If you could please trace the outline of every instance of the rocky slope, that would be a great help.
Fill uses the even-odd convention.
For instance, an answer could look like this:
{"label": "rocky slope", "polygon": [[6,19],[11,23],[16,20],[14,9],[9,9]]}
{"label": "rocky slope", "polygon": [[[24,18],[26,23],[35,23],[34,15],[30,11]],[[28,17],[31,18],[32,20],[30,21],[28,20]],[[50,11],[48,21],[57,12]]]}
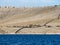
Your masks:
{"label": "rocky slope", "polygon": [[[7,33],[8,32],[8,33],[15,33],[16,30],[20,29],[22,26],[29,26],[29,25],[32,25],[33,28],[33,25],[40,25],[42,27],[42,29],[39,28],[37,28],[38,29],[32,28],[32,29],[28,29],[29,27],[27,29],[26,33],[29,33],[29,30],[32,30],[30,31],[31,34],[31,31],[32,31],[32,34],[34,31],[35,33],[41,33],[41,32],[39,32],[39,31],[43,31],[44,30],[45,31],[45,30],[48,30],[47,28],[45,27],[46,29],[44,29],[44,26],[53,26],[53,27],[59,27],[60,26],[60,6],[49,6],[49,7],[47,6],[47,7],[34,7],[34,8],[0,8],[0,27],[1,29],[4,32],[4,31]],[[55,30],[54,28],[53,29],[51,28],[51,30]],[[23,33],[25,30],[22,30]],[[18,32],[21,33],[21,32]],[[44,33],[42,32],[42,33]],[[57,29],[58,29],[58,28]],[[50,29],[49,30],[50,30]],[[35,31],[36,30],[36,31]],[[37,30],[38,30],[38,31]],[[51,31],[50,31],[51,32]],[[54,32],[54,31],[53,31]],[[58,33],[58,32],[57,32]]]}

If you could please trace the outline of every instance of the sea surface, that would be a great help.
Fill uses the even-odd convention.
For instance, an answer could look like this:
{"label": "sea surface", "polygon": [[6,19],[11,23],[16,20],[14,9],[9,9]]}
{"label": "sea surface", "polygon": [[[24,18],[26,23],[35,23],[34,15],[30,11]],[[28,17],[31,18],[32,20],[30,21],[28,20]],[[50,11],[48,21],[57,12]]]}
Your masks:
{"label": "sea surface", "polygon": [[60,35],[56,34],[52,35],[54,34],[49,35],[47,34],[0,34],[0,45],[60,45]]}

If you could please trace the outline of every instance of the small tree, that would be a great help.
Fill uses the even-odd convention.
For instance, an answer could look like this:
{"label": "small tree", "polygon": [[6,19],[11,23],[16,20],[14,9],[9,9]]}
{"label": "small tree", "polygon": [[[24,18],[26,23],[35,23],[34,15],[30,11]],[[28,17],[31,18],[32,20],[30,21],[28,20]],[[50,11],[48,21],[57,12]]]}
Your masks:
{"label": "small tree", "polygon": [[57,7],[57,5],[54,6]]}
{"label": "small tree", "polygon": [[4,7],[7,8],[7,6]]}
{"label": "small tree", "polygon": [[13,8],[15,8],[14,6]]}

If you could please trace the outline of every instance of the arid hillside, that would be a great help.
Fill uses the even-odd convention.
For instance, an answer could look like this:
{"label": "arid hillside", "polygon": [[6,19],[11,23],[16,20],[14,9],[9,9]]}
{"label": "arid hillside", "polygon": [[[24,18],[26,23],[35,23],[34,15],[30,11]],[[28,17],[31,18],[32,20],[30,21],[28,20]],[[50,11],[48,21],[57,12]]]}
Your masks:
{"label": "arid hillside", "polygon": [[[55,30],[55,33],[60,33],[59,29],[60,31],[60,6],[48,6],[46,7],[39,7],[25,8],[0,8],[0,33],[4,33],[2,34],[7,33],[9,34],[14,33],[25,34],[29,34],[33,33],[34,34],[38,34],[43,33],[41,34],[50,33],[54,33]],[[47,31],[48,31],[48,32],[47,33]]]}

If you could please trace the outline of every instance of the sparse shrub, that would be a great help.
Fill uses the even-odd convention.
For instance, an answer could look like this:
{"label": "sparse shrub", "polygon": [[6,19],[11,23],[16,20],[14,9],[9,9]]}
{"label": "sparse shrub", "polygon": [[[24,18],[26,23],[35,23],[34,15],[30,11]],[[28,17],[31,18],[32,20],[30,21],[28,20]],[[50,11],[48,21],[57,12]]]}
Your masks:
{"label": "sparse shrub", "polygon": [[41,27],[41,25],[36,25],[35,23],[34,27]]}
{"label": "sparse shrub", "polygon": [[31,26],[33,27],[31,28],[34,28],[38,26],[35,24]]}
{"label": "sparse shrub", "polygon": [[49,25],[48,27],[53,27]]}
{"label": "sparse shrub", "polygon": [[57,7],[57,5],[54,6]]}
{"label": "sparse shrub", "polygon": [[7,8],[7,6],[4,7]]}
{"label": "sparse shrub", "polygon": [[60,27],[58,24],[56,27]]}
{"label": "sparse shrub", "polygon": [[14,6],[13,8],[15,8]]}
{"label": "sparse shrub", "polygon": [[46,26],[46,24],[42,25],[45,26]]}
{"label": "sparse shrub", "polygon": [[18,26],[14,26],[12,27],[16,27]]}
{"label": "sparse shrub", "polygon": [[30,23],[29,28],[32,28],[32,24],[31,25]]}
{"label": "sparse shrub", "polygon": [[45,26],[49,28],[53,26],[47,25],[49,26]]}
{"label": "sparse shrub", "polygon": [[43,27],[41,25],[37,25],[37,27]]}

